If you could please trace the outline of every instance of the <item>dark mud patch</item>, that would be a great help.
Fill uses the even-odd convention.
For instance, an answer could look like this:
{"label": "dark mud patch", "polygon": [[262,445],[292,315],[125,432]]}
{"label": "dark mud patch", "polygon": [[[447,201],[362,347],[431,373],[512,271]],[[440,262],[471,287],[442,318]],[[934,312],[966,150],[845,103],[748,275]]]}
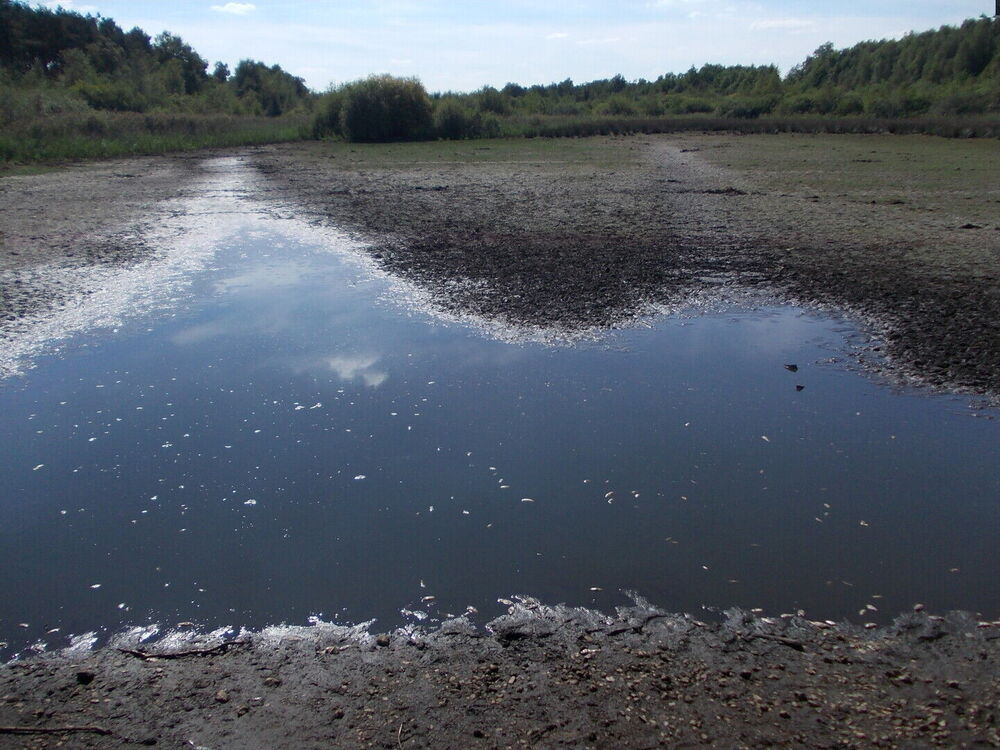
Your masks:
{"label": "dark mud patch", "polygon": [[[850,196],[781,197],[761,189],[751,178],[712,165],[668,140],[606,140],[600,146],[619,161],[597,161],[587,149],[570,143],[545,146],[563,157],[526,166],[508,161],[403,159],[396,163],[369,150],[350,151],[335,144],[303,144],[256,151],[251,160],[265,174],[268,196],[298,203],[316,221],[349,227],[371,243],[371,251],[388,271],[427,287],[443,307],[525,326],[562,327],[615,326],[655,306],[678,307],[693,299],[749,294],[844,311],[867,324],[880,340],[878,367],[894,378],[980,394],[1000,394],[1000,256],[986,254],[975,268],[937,252],[929,263],[924,252],[934,233],[922,238],[918,219],[851,203]],[[913,243],[898,237],[905,222]]]}
{"label": "dark mud patch", "polygon": [[972,747],[997,745],[999,629],[960,612],[937,618],[921,612],[900,616],[890,627],[868,630],[789,617],[763,618],[736,609],[722,623],[709,624],[640,603],[611,615],[584,609],[546,606],[523,598],[481,630],[464,618],[448,621],[431,633],[409,628],[375,636],[364,629],[321,624],[220,637],[195,635],[165,643],[136,643],[134,637],[95,652],[42,656],[0,668],[0,747],[318,748],[699,747]]}

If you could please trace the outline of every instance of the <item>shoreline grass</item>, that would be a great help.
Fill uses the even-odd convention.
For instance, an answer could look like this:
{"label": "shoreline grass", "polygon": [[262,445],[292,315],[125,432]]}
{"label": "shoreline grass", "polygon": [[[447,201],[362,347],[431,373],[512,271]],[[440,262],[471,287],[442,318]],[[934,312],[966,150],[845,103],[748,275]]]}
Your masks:
{"label": "shoreline grass", "polygon": [[0,164],[6,167],[81,159],[97,159],[125,156],[148,155],[222,147],[233,147],[300,140],[310,136],[310,118],[292,116],[277,118],[222,115],[185,115],[94,112],[61,114],[8,125],[0,135]]}
{"label": "shoreline grass", "polygon": [[553,116],[506,117],[500,120],[501,137],[579,137],[597,135],[627,135],[697,131],[704,132],[727,132],[744,134],[775,133],[932,135],[950,138],[1000,138],[1000,117],[981,116],[965,117],[875,118],[856,116],[836,117],[816,116],[740,118],[714,116],[614,117]]}

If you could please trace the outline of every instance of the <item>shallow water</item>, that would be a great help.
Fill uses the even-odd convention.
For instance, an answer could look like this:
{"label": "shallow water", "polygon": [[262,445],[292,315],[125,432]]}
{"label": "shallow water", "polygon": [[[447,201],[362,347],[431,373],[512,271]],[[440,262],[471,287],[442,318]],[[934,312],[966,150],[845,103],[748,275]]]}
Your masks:
{"label": "shallow water", "polygon": [[632,590],[671,610],[697,612],[739,605],[777,614],[801,609],[811,618],[881,621],[919,601],[936,610],[963,608],[998,616],[998,423],[974,417],[961,399],[895,391],[836,363],[856,332],[842,322],[786,307],[654,318],[650,324],[572,343],[444,319],[424,310],[420,291],[373,273],[362,251],[343,236],[313,232],[237,197],[232,164],[221,164],[216,193],[165,243],[201,253],[160,286],[145,286],[132,314],[79,314],[68,342],[30,348],[34,368],[0,382],[0,439],[4,447],[0,507],[0,634],[9,654],[35,640],[61,646],[70,634],[137,623],[191,621],[205,627],[303,623],[312,615],[339,622],[378,619],[378,629],[476,608],[481,622],[501,610],[496,598],[526,592],[547,601],[610,607]]}

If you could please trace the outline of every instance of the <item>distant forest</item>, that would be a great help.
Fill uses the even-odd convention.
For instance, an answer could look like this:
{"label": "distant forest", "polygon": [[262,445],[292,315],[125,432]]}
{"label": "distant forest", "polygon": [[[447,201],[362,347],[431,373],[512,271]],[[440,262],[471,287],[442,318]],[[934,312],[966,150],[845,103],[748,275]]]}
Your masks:
{"label": "distant forest", "polygon": [[[160,111],[278,116],[303,106],[314,98],[302,81],[279,67],[245,59],[232,72],[224,63],[216,63],[210,74],[207,61],[179,37],[164,31],[154,39],[137,27],[125,33],[112,19],[83,15],[63,9],[36,8],[10,0],[0,0],[0,85],[5,95],[2,115],[3,119],[85,109],[140,112]],[[35,96],[28,101],[12,95],[12,89],[31,91]]]}
{"label": "distant forest", "polygon": [[[894,40],[864,42],[840,51],[826,43],[783,77],[775,66],[707,65],[680,73],[666,73],[653,80],[630,81],[621,76],[578,84],[569,79],[548,85],[484,87],[472,93],[427,93],[417,80],[378,76],[313,93],[301,79],[277,66],[245,58],[232,70],[221,61],[212,65],[180,37],[165,31],[154,38],[137,27],[125,32],[112,19],[26,4],[19,0],[0,1],[0,159],[48,158],[57,152],[44,148],[54,137],[74,139],[78,150],[86,137],[131,138],[131,146],[107,146],[99,153],[158,148],[141,138],[153,131],[233,139],[235,130],[253,125],[257,139],[335,135],[356,140],[542,134],[583,134],[587,128],[543,128],[544,122],[658,122],[718,118],[733,122],[785,118],[984,118],[1000,113],[1000,20],[983,17]],[[401,93],[413,111],[394,113],[383,108],[386,100]],[[365,118],[384,119],[366,129]],[[198,118],[214,118],[212,127],[200,123]],[[297,126],[277,128],[278,121]]]}

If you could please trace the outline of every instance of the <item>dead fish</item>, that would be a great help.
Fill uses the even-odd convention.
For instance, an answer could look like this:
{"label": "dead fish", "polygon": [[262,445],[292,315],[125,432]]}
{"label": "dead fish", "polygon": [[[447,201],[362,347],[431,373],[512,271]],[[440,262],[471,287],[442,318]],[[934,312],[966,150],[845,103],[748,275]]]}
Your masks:
{"label": "dead fish", "polygon": [[787,370],[791,372],[797,372],[799,368],[798,368],[797,364],[785,364],[784,366],[786,370]]}
{"label": "dead fish", "polygon": [[796,391],[801,392],[803,389],[804,391],[805,386],[800,384],[797,384],[795,387]]}

